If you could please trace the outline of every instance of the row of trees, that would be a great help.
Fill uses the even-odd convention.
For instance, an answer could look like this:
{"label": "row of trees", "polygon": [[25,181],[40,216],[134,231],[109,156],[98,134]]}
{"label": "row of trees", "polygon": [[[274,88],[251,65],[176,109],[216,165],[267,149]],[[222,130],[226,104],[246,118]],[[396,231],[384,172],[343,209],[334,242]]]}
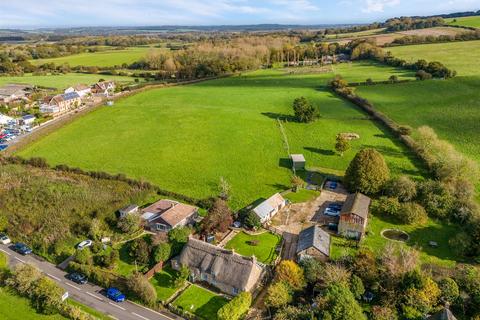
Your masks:
{"label": "row of trees", "polygon": [[458,41],[462,41],[479,40],[480,38],[480,30],[476,30],[474,31],[470,31],[458,33],[454,35],[427,36],[415,35],[411,35],[395,39],[391,44],[387,44],[386,46],[402,45],[419,44],[438,43]]}
{"label": "row of trees", "polygon": [[444,20],[440,17],[423,18],[402,17],[396,18],[389,19],[385,22],[384,27],[385,25],[387,31],[391,32],[395,32],[416,29],[421,29],[442,26],[445,24]]}

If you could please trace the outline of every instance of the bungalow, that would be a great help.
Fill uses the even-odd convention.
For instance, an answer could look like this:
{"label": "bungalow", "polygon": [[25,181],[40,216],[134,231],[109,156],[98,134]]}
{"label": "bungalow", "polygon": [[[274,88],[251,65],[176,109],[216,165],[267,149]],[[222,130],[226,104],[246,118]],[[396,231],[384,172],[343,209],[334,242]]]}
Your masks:
{"label": "bungalow", "polygon": [[137,213],[139,209],[139,206],[135,204],[131,204],[125,207],[120,209],[119,212],[119,218],[121,219],[127,216],[127,215]]}
{"label": "bungalow", "polygon": [[365,233],[368,217],[369,207],[371,200],[370,198],[360,193],[357,193],[348,195],[346,200],[342,207],[339,218],[338,233],[343,236],[349,238],[360,240]]}
{"label": "bungalow", "polygon": [[319,226],[315,225],[301,231],[299,235],[299,239],[297,245],[297,251],[296,251],[298,260],[300,261],[306,258],[313,258],[317,259],[321,261],[327,261],[330,255],[330,235]]}
{"label": "bungalow", "polygon": [[79,84],[65,89],[64,94],[76,92],[81,98],[91,93],[92,91],[91,87],[88,86],[84,84]]}
{"label": "bungalow", "polygon": [[115,83],[112,81],[102,81],[104,82],[99,82],[94,85],[92,89],[92,92],[98,94],[103,95],[108,97],[109,96],[113,94],[115,90]]}
{"label": "bungalow", "polygon": [[198,281],[207,283],[230,295],[236,295],[242,292],[249,292],[255,289],[260,281],[264,273],[263,267],[257,263],[255,256],[247,257],[238,254],[231,250],[227,250],[194,238],[189,238],[180,255],[172,260],[172,268],[179,271],[182,266],[187,266],[191,272],[190,277],[190,281],[194,282]]}
{"label": "bungalow", "polygon": [[285,207],[287,203],[285,199],[278,193],[276,193],[253,209],[253,212],[259,217],[262,224],[266,223],[278,213],[281,209]]}
{"label": "bungalow", "polygon": [[29,85],[21,84],[7,84],[7,85],[0,87],[0,103],[4,103],[7,104],[15,101],[27,99],[27,95],[33,90],[33,87]]}
{"label": "bungalow", "polygon": [[40,106],[40,113],[51,113],[53,114],[66,112],[67,111],[74,107],[77,107],[81,105],[81,99],[78,93],[74,92],[63,94],[49,98],[46,98],[45,102]]}
{"label": "bungalow", "polygon": [[154,203],[148,207],[142,210],[142,218],[144,221],[147,228],[152,231],[161,232],[167,232],[172,229],[178,227],[190,225],[194,224],[195,220],[198,216],[198,208],[190,205],[180,203],[172,200],[163,199]]}

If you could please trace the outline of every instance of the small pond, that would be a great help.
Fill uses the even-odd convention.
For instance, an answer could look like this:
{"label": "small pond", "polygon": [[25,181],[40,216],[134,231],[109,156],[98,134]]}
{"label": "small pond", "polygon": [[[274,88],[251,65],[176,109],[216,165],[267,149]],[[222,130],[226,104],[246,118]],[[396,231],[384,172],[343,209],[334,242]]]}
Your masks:
{"label": "small pond", "polygon": [[405,242],[409,240],[409,235],[405,232],[400,230],[394,229],[387,229],[382,231],[381,235],[385,238],[396,241]]}

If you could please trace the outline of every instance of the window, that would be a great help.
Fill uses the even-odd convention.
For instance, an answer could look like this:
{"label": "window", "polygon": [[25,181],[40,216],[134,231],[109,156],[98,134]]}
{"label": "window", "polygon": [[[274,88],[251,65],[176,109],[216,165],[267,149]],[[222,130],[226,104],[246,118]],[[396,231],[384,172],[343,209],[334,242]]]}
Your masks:
{"label": "window", "polygon": [[208,278],[207,274],[203,273],[201,275],[201,280],[206,281],[208,280]]}
{"label": "window", "polygon": [[237,295],[239,292],[239,290],[237,288],[233,287],[232,292],[233,295]]}

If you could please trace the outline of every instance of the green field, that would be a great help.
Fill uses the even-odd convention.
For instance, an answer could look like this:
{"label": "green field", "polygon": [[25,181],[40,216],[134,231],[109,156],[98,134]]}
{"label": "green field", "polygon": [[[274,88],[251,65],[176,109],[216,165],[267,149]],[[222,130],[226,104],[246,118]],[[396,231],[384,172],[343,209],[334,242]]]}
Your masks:
{"label": "green field", "polygon": [[[236,253],[249,257],[253,255],[261,262],[266,264],[270,264],[276,259],[277,255],[276,249],[281,241],[281,237],[275,234],[268,232],[263,233],[258,235],[250,235],[242,231],[233,237],[225,246],[225,248],[230,249],[234,249]],[[250,242],[256,241],[258,242],[255,246]]]}
{"label": "green field", "polygon": [[451,25],[468,27],[479,28],[480,28],[480,16],[472,16],[468,17],[463,17],[448,19],[446,19],[447,24]]}
{"label": "green field", "polygon": [[298,203],[307,202],[314,199],[320,195],[320,192],[315,190],[311,190],[305,189],[302,188],[296,192],[290,192],[286,194],[283,195],[284,198],[288,200],[292,203]]}
{"label": "green field", "polygon": [[[51,164],[65,163],[91,170],[100,170],[116,173],[120,172],[136,178],[144,178],[166,189],[201,198],[216,194],[219,177],[224,177],[232,186],[232,207],[238,208],[279,191],[289,188],[291,172],[286,151],[277,118],[287,119],[283,126],[289,141],[290,153],[304,153],[309,168],[343,171],[358,150],[363,147],[375,147],[383,153],[394,174],[421,174],[402,145],[392,140],[388,131],[373,122],[362,112],[351,104],[337,98],[324,87],[333,74],[286,75],[283,71],[263,70],[239,76],[200,83],[193,85],[151,90],[120,101],[112,108],[101,108],[26,147],[19,155],[28,157],[35,156],[45,157]],[[399,74],[398,70],[362,64],[339,66],[336,71],[345,75],[348,80],[359,81],[369,77],[387,79],[392,71]],[[308,125],[291,121],[292,101],[298,96],[305,96],[320,109],[321,119]],[[357,132],[361,138],[352,143],[352,149],[341,158],[334,151],[335,138],[338,132]]]}
{"label": "green field", "polygon": [[82,83],[87,84],[95,84],[99,79],[112,80],[128,83],[134,81],[134,78],[126,76],[114,76],[97,74],[69,73],[68,74],[56,75],[36,76],[29,74],[22,76],[16,76],[0,77],[0,86],[10,83],[23,83],[52,88],[63,89],[73,85]]}
{"label": "green field", "polygon": [[130,64],[145,57],[148,52],[154,50],[163,50],[161,49],[153,49],[149,47],[133,47],[128,49],[116,50],[109,50],[90,53],[84,53],[78,54],[55,58],[31,60],[32,64],[39,65],[49,63],[54,63],[57,65],[61,65],[67,62],[71,67],[80,66],[90,66],[105,67],[120,66],[125,63]]}
{"label": "green field", "polygon": [[450,68],[456,70],[459,76],[480,75],[480,40],[475,41],[469,41],[431,44],[417,45],[402,46],[387,48],[386,50],[391,51],[395,57],[402,58],[408,61],[414,62],[420,59],[424,59],[428,61],[440,61]]}
{"label": "green field", "polygon": [[229,301],[221,296],[217,295],[212,292],[202,288],[196,285],[190,285],[173,303],[173,305],[194,314],[202,319],[207,320],[213,320],[217,319],[217,311],[224,305]]}
{"label": "green field", "polygon": [[0,287],[0,319],[5,320],[62,320],[67,319],[59,315],[45,315],[37,313],[35,309],[30,306],[30,301],[27,299],[19,296],[8,291],[7,289]]}
{"label": "green field", "polygon": [[459,77],[448,80],[436,80],[395,85],[385,85],[373,87],[364,87],[358,88],[357,93],[371,101],[377,109],[386,114],[399,124],[407,124],[413,127],[428,125],[435,129],[440,138],[450,141],[461,151],[480,162],[480,145],[477,140],[480,133],[480,109],[478,103],[480,99],[480,77]]}

